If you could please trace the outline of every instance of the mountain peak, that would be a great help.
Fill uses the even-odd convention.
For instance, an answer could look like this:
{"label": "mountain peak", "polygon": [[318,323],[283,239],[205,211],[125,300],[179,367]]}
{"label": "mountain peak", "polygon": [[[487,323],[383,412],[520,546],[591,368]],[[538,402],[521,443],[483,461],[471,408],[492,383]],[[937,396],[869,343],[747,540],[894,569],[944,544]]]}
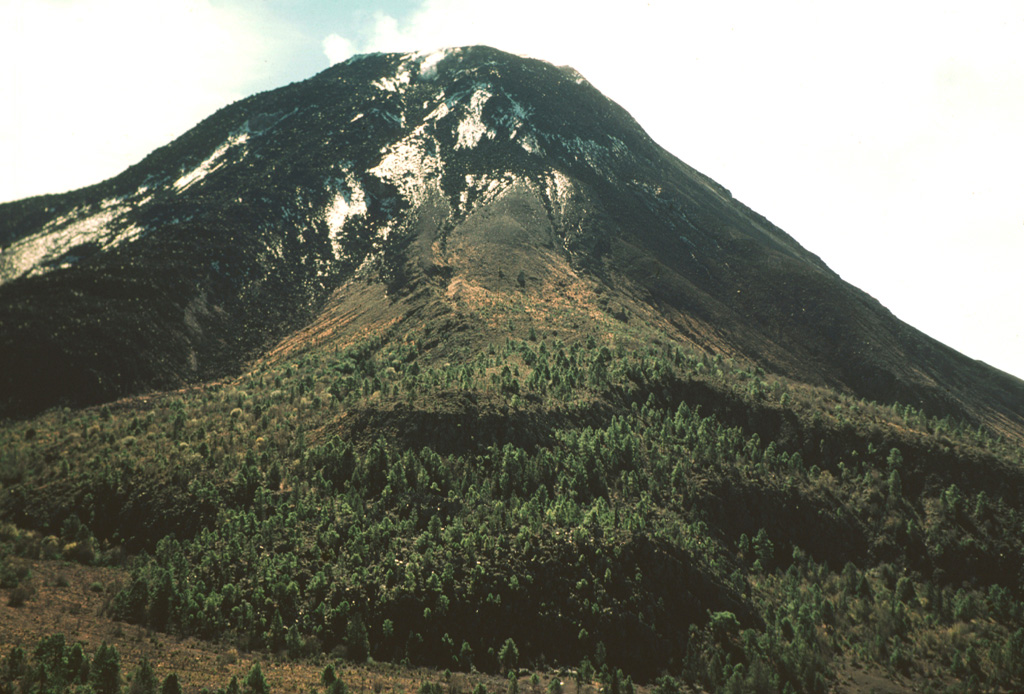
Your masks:
{"label": "mountain peak", "polygon": [[[442,303],[453,295],[597,286],[627,313],[646,316],[695,349],[728,354],[809,384],[827,385],[885,403],[899,399],[933,411],[1020,429],[1024,416],[1021,383],[962,357],[897,321],[876,302],[844,282],[784,232],[733,199],[728,191],[657,146],[629,114],[599,93],[575,71],[479,45],[425,52],[358,55],[307,80],[241,100],[223,109],[114,179],[78,192],[4,204],[0,227],[0,315],[5,363],[23,365],[5,374],[10,413],[56,403],[103,400],[150,387],[167,387],[223,375],[317,317],[331,294],[351,281],[381,282],[391,298],[427,291]],[[42,387],[35,380],[43,357],[67,365]],[[512,267],[537,281],[523,288],[508,284]]]}

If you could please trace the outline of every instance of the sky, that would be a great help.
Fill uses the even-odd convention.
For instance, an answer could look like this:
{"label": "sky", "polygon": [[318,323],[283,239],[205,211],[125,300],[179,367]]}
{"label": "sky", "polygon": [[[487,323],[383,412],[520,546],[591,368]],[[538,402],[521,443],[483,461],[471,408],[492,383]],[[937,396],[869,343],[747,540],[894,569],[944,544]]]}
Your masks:
{"label": "sky", "polygon": [[735,197],[774,222],[848,281],[872,295],[900,318],[967,355],[1024,378],[1024,9],[1020,1],[883,0],[833,1],[530,0],[502,3],[455,0],[0,0],[0,202],[77,188],[113,176],[233,100],[304,79],[358,52],[424,50],[480,43],[578,69],[599,90],[625,107],[661,146],[731,190]]}

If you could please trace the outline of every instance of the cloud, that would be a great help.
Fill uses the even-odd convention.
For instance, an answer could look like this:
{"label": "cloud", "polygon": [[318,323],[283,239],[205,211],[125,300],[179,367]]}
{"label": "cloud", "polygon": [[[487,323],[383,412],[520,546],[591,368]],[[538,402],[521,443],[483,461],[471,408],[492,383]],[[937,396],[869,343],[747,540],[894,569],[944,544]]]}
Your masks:
{"label": "cloud", "polygon": [[419,39],[415,35],[411,36],[406,32],[400,31],[398,19],[382,12],[377,12],[374,16],[374,24],[370,44],[375,51],[401,51],[416,50],[410,47]]}
{"label": "cloud", "polygon": [[264,61],[277,48],[272,35],[261,39],[259,28],[246,16],[219,9],[207,0],[171,0],[155,3],[126,0],[39,0],[23,2],[9,0],[1,6],[6,20],[0,30],[0,86],[6,106],[0,113],[0,201],[46,192],[56,192],[101,181],[177,136],[216,109],[249,93],[247,88],[265,74]]}
{"label": "cloud", "polygon": [[322,41],[324,53],[328,59],[329,63],[333,65],[343,62],[356,53],[354,42],[337,34],[331,34]]}

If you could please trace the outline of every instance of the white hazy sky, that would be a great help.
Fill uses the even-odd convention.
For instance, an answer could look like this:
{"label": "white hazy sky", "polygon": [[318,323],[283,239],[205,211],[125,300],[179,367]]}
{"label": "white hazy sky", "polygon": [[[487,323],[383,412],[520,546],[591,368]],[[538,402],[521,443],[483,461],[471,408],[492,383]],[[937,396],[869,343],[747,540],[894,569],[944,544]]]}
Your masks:
{"label": "white hazy sky", "polygon": [[1024,70],[1024,4],[1018,0],[958,2],[912,0],[696,2],[685,0],[517,0],[513,4],[467,0],[0,0],[0,201],[77,188],[114,175],[232,100],[308,77],[356,52],[418,50],[480,43],[574,67],[627,110],[668,150],[727,187],[741,200],[780,226],[850,282],[870,293],[901,318],[964,353],[1024,378]]}

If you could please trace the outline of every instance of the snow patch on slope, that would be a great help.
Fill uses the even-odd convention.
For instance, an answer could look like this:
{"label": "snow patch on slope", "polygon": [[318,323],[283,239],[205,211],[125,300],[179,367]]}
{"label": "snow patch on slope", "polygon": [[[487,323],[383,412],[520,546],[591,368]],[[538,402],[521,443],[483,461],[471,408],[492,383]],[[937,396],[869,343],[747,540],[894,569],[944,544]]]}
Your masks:
{"label": "snow patch on slope", "polygon": [[570,201],[573,194],[573,186],[571,180],[561,172],[557,170],[552,170],[545,180],[545,190],[547,197],[556,208],[556,212],[562,212],[566,208]]}
{"label": "snow patch on slope", "polygon": [[495,123],[509,130],[509,139],[515,141],[527,152],[531,154],[544,154],[543,149],[529,120],[533,113],[533,109],[524,106],[503,91],[502,96],[504,100],[508,102],[508,106],[500,109],[494,119]]}
{"label": "snow patch on slope", "polygon": [[411,83],[411,73],[407,70],[402,70],[392,77],[383,77],[373,82],[372,85],[383,91],[396,93],[400,93]]}
{"label": "snow patch on slope", "polygon": [[[78,208],[49,222],[38,232],[19,240],[0,251],[0,284],[25,276],[29,277],[38,276],[55,269],[68,268],[92,253],[106,251],[141,237],[147,230],[123,219],[126,213],[152,199],[150,194],[130,203],[124,198],[110,198],[103,200],[95,211],[90,212],[88,208]],[[137,197],[144,193],[144,188],[136,192]]]}
{"label": "snow patch on slope", "polygon": [[298,112],[298,107],[294,107],[291,112],[283,112],[257,113],[246,120],[241,129],[244,132],[256,135],[260,135],[275,127],[282,121]]}
{"label": "snow patch on slope", "polygon": [[450,55],[457,53],[459,49],[455,48],[447,48],[425,54],[421,53],[413,54],[419,61],[419,70],[420,76],[424,79],[431,80],[436,78],[438,73],[437,69],[439,64],[442,60]]}
{"label": "snow patch on slope", "polygon": [[578,161],[584,162],[595,171],[608,176],[612,175],[615,164],[634,158],[628,147],[620,139],[613,137],[608,137],[608,144],[603,144],[592,139],[585,139],[578,136],[569,138],[547,133],[540,133],[547,143],[554,142],[561,145],[566,151]]}
{"label": "snow patch on slope", "polygon": [[450,55],[456,53],[458,49],[447,48],[431,52],[421,52],[411,53],[404,56],[395,75],[382,77],[371,84],[379,89],[394,93],[403,93],[413,80],[414,74],[421,79],[428,80],[436,80],[439,63]]}
{"label": "snow patch on slope", "polygon": [[501,110],[495,120],[495,122],[505,127],[514,134],[518,129],[524,125],[532,114],[532,109],[525,107],[511,97],[506,92],[502,92],[502,96],[508,103],[508,107]]}
{"label": "snow patch on slope", "polygon": [[450,99],[440,103],[436,108],[424,117],[424,122],[434,122],[439,121],[448,116],[454,103],[454,101]]}
{"label": "snow patch on slope", "polygon": [[529,179],[513,172],[506,172],[498,176],[466,174],[465,179],[465,186],[460,193],[459,211],[464,215],[468,215],[476,206],[488,204],[499,198],[517,185],[530,185]]}
{"label": "snow patch on slope", "polygon": [[544,151],[537,138],[534,133],[530,132],[521,136],[518,141],[521,147],[529,154],[543,155]]}
{"label": "snow patch on slope", "polygon": [[578,193],[572,180],[556,168],[545,173],[543,184],[543,193],[550,207],[551,220],[557,236],[561,238],[563,248],[571,254],[573,245],[575,239],[583,235],[582,218],[580,214],[580,206],[574,203]]}
{"label": "snow patch on slope", "polygon": [[438,153],[438,145],[433,136],[427,133],[425,125],[421,125],[406,137],[382,149],[382,158],[376,167],[370,169],[368,173],[393,184],[410,206],[416,207],[425,200],[428,189],[440,189],[439,183],[443,169],[442,161]]}
{"label": "snow patch on slope", "polygon": [[230,149],[246,143],[250,136],[247,128],[241,132],[232,135],[207,158],[191,171],[178,178],[173,185],[178,191],[182,192],[211,173],[223,166],[225,162],[221,161]]}
{"label": "snow patch on slope", "polygon": [[333,185],[338,191],[324,212],[323,217],[328,227],[328,232],[332,247],[332,253],[337,260],[343,260],[346,254],[341,242],[341,234],[347,220],[354,216],[361,216],[367,214],[366,194],[362,187],[350,172],[344,181],[336,178]]}
{"label": "snow patch on slope", "polygon": [[467,149],[476,147],[484,136],[493,139],[497,133],[487,127],[482,118],[484,105],[492,98],[493,94],[483,87],[478,87],[473,93],[466,108],[466,114],[460,122],[457,129],[458,137],[455,149]]}

